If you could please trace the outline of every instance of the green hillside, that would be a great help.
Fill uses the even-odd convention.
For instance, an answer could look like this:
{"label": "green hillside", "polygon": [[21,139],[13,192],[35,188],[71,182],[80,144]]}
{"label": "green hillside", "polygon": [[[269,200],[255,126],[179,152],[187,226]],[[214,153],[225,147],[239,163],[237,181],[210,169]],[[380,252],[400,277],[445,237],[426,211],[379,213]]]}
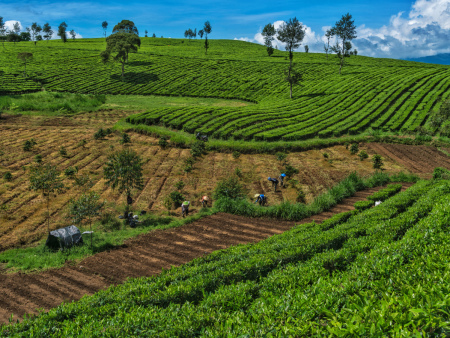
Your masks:
{"label": "green hillside", "polygon": [[405,191],[390,198],[378,206],[362,212],[345,213],[343,217],[336,216],[320,225],[313,223],[300,225],[284,233],[255,244],[243,245],[216,252],[179,267],[170,269],[155,277],[135,279],[72,303],[63,305],[37,317],[16,325],[0,328],[0,336],[110,336],[119,337],[140,336],[181,337],[330,336],[346,336],[369,337],[381,336],[404,337],[418,336],[445,337],[450,333],[449,312],[449,284],[450,236],[448,232],[450,192],[450,181],[422,181]]}
{"label": "green hillside", "polygon": [[[287,53],[276,50],[272,57],[268,57],[264,46],[240,41],[212,40],[206,56],[200,40],[191,40],[152,38],[143,38],[139,52],[131,55],[125,70],[125,79],[121,80],[119,64],[102,65],[98,54],[107,46],[103,39],[87,39],[70,41],[65,44],[59,41],[39,42],[35,47],[32,42],[7,43],[0,56],[0,94],[29,92],[41,90],[83,93],[93,93],[194,96],[247,100],[259,104],[242,107],[176,107],[154,109],[130,118],[129,122],[137,124],[158,124],[192,133],[200,131],[216,138],[272,141],[279,140],[302,140],[317,136],[324,137],[358,133],[368,128],[396,131],[413,131],[419,126],[424,124],[430,111],[439,107],[440,103],[450,95],[450,66],[430,65],[398,60],[353,56],[348,59],[342,75],[338,74],[337,58],[331,54],[327,60],[325,54],[295,53],[294,61],[297,69],[303,73],[303,80],[300,86],[294,87],[294,99],[289,99],[288,85],[284,80],[288,62]],[[32,52],[35,58],[27,67],[29,78],[22,77],[23,67],[16,54],[24,51]]]}

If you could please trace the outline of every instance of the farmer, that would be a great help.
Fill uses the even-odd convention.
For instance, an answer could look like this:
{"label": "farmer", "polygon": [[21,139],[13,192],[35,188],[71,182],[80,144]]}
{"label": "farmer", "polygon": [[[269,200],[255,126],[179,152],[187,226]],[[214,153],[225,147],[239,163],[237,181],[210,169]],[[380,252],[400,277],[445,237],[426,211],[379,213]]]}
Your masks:
{"label": "farmer", "polygon": [[279,182],[277,179],[269,177],[268,180],[272,182],[272,186],[274,187],[274,191],[276,192],[276,189]]}
{"label": "farmer", "polygon": [[201,200],[201,202],[203,209],[205,206],[206,208],[209,200],[208,196],[204,195]]}
{"label": "farmer", "polygon": [[188,201],[184,201],[182,204],[182,217],[184,217],[188,215],[190,202]]}
{"label": "farmer", "polygon": [[255,194],[254,196],[256,199],[254,203],[256,204],[258,201],[260,206],[261,206],[265,205],[266,201],[266,199],[265,195],[261,194]]}
{"label": "farmer", "polygon": [[279,179],[280,183],[280,186],[283,187],[284,187],[284,179],[286,176],[286,174],[285,173],[281,173],[281,174],[278,179]]}

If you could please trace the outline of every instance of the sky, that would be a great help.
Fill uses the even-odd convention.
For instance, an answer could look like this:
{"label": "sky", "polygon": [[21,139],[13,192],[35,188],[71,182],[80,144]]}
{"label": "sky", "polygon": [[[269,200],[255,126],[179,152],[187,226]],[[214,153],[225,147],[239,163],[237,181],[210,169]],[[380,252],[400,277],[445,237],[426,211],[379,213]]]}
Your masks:
{"label": "sky", "polygon": [[[93,38],[102,36],[103,32],[101,24],[104,20],[109,23],[108,34],[113,26],[123,19],[133,20],[139,30],[140,36],[144,36],[144,31],[148,30],[150,36],[154,33],[159,37],[183,38],[185,29],[201,29],[205,21],[210,21],[212,29],[209,39],[236,39],[263,44],[261,30],[268,23],[273,23],[277,29],[283,22],[295,17],[305,26],[306,36],[299,50],[303,51],[306,43],[309,47],[310,52],[323,52],[325,31],[332,26],[346,13],[351,13],[357,27],[357,37],[352,43],[360,55],[395,58],[407,58],[420,57],[450,52],[450,0],[378,0],[374,1],[340,0],[285,0],[281,1],[253,0],[210,1],[202,0],[181,1],[177,0],[156,1],[152,0],[104,1],[90,1],[20,0],[11,1],[0,0],[0,14],[10,29],[17,20],[23,29],[35,22],[42,25],[48,21],[55,32],[61,22],[65,21],[68,25],[68,31],[73,29],[79,38]],[[283,49],[284,45],[275,39],[279,49]]]}

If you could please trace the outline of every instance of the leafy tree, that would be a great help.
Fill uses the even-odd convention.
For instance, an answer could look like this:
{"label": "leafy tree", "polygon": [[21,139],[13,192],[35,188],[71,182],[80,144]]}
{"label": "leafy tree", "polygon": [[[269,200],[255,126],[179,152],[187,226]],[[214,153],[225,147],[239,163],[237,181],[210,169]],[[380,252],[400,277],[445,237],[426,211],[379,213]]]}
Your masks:
{"label": "leafy tree", "polygon": [[145,30],[145,37],[148,37],[148,32],[149,31]]}
{"label": "leafy tree", "polygon": [[13,42],[15,44],[16,42],[20,42],[21,38],[20,40],[20,35],[16,33],[13,31],[11,31],[7,36],[7,41],[9,42]]}
{"label": "leafy tree", "polygon": [[209,44],[207,36],[205,36],[205,41],[204,45],[205,49],[205,56],[207,53],[207,51],[209,47]]}
{"label": "leafy tree", "polygon": [[20,41],[31,41],[31,34],[29,30],[30,30],[27,26],[26,31],[20,33],[19,38],[20,36]]}
{"label": "leafy tree", "polygon": [[105,38],[106,38],[108,23],[107,21],[103,21],[102,23],[102,27],[104,31],[104,34]]}
{"label": "leafy tree", "polygon": [[383,160],[382,162],[382,157],[378,154],[374,154],[372,158],[373,166],[374,169],[381,169],[384,165]]}
{"label": "leafy tree", "polygon": [[199,38],[203,38],[204,32],[203,30],[199,30],[198,33],[198,35],[201,37]]}
{"label": "leafy tree", "polygon": [[72,219],[73,223],[77,224],[81,224],[87,219],[90,228],[91,234],[91,251],[92,249],[92,219],[100,215],[100,211],[104,206],[106,202],[100,202],[100,196],[97,192],[91,191],[88,193],[84,193],[76,200],[71,200],[69,203],[69,207],[68,216]]}
{"label": "leafy tree", "polygon": [[6,39],[6,28],[5,23],[3,17],[0,16],[0,39],[2,42],[4,48],[4,42]]}
{"label": "leafy tree", "polygon": [[114,26],[112,33],[127,33],[134,34],[138,36],[139,35],[138,30],[133,21],[127,20],[123,20]]}
{"label": "leafy tree", "polygon": [[352,143],[350,147],[350,153],[353,155],[357,154],[359,150],[359,148],[358,143]]}
{"label": "leafy tree", "polygon": [[67,29],[67,24],[64,22],[62,22],[58,27],[58,32],[57,34],[65,44],[66,40],[67,41],[66,31]]}
{"label": "leafy tree", "polygon": [[290,89],[290,98],[292,98],[293,86],[299,84],[303,78],[303,77],[302,73],[299,72],[293,68],[294,67],[289,66],[288,71],[285,72],[286,78],[285,76],[285,81],[289,83]]}
{"label": "leafy tree", "polygon": [[121,144],[126,144],[131,142],[131,139],[129,135],[130,134],[124,133],[123,132],[122,137],[120,141]]}
{"label": "leafy tree", "polygon": [[19,22],[15,22],[13,26],[13,30],[12,31],[17,34],[19,34],[21,31]]}
{"label": "leafy tree", "polygon": [[244,197],[243,186],[239,183],[239,179],[235,176],[231,176],[218,182],[213,194],[215,200],[223,197],[234,199],[240,198]]}
{"label": "leafy tree", "polygon": [[195,28],[193,32],[193,37],[196,38],[197,36],[197,29]]}
{"label": "leafy tree", "polygon": [[286,44],[285,48],[289,53],[290,64],[290,68],[292,68],[293,55],[293,51],[299,47],[302,40],[304,39],[305,33],[303,26],[297,19],[296,17],[292,18],[288,22],[284,22],[278,30],[277,35],[278,40]]}
{"label": "leafy tree", "polygon": [[264,41],[269,57],[273,54],[274,50],[273,45],[272,47],[272,42],[274,39],[274,35],[277,33],[273,24],[269,23],[263,28],[262,35],[264,37]]}
{"label": "leafy tree", "polygon": [[152,36],[154,38],[156,38],[156,34],[154,32]]}
{"label": "leafy tree", "polygon": [[12,180],[12,176],[11,172],[6,172],[3,177],[6,181],[10,181]]}
{"label": "leafy tree", "polygon": [[194,38],[194,31],[193,33],[192,29],[188,28],[190,29],[186,30],[184,34],[185,38],[189,38],[189,42],[193,36]]}
{"label": "leafy tree", "polygon": [[174,206],[177,207],[181,206],[181,205],[185,199],[181,192],[177,191],[174,191],[169,194],[169,197]]}
{"label": "leafy tree", "polygon": [[309,46],[307,45],[304,46],[305,52],[306,53],[310,52],[309,51]]}
{"label": "leafy tree", "polygon": [[291,17],[288,22],[284,22],[278,30],[277,35],[278,40],[286,44],[285,48],[289,53],[289,58],[290,62],[289,67],[287,73],[286,80],[290,85],[290,98],[292,98],[292,86],[300,81],[301,77],[300,73],[294,71],[292,66],[293,56],[293,51],[298,48],[305,35],[305,32],[302,24],[294,16],[293,20]]}
{"label": "leafy tree", "polygon": [[330,39],[333,35],[333,31],[332,29],[328,29],[326,32],[325,36],[327,39],[327,43],[328,44],[324,45],[324,51],[326,52],[326,56],[328,60],[328,53],[330,50]]}
{"label": "leafy tree", "polygon": [[40,34],[41,30],[42,32],[42,27],[35,22],[31,24],[31,31],[32,41],[33,39],[35,46],[38,40],[39,42],[42,38],[42,36]]}
{"label": "leafy tree", "polygon": [[[100,56],[101,56],[103,63],[107,63],[110,59],[112,57],[113,60],[121,63],[122,67],[122,80],[124,76],[124,68],[125,64],[128,60],[128,54],[130,51],[137,52],[138,48],[141,43],[139,36],[133,33],[118,32],[111,35],[106,39],[107,43],[106,51],[101,52]],[[111,53],[115,53],[115,55],[111,57]]]}
{"label": "leafy tree", "polygon": [[69,32],[73,40],[75,40],[76,36],[76,33],[73,29]]}
{"label": "leafy tree", "polygon": [[203,31],[205,35],[205,45],[204,43],[205,50],[205,54],[207,54],[207,51],[209,47],[209,43],[207,38],[208,34],[210,34],[212,30],[212,28],[209,21],[206,21],[204,24]]}
{"label": "leafy tree", "polygon": [[36,191],[40,191],[43,197],[46,198],[47,204],[47,224],[48,232],[50,232],[50,226],[49,228],[50,221],[49,206],[51,194],[61,193],[64,189],[64,185],[60,176],[60,172],[58,171],[56,167],[49,164],[44,165],[36,165],[31,167],[29,175],[30,189]]}
{"label": "leafy tree", "polygon": [[133,189],[142,190],[144,186],[143,182],[142,167],[143,163],[141,158],[137,153],[128,148],[114,153],[109,156],[104,167],[104,177],[106,180],[106,185],[111,186],[113,190],[117,189],[121,193],[125,193],[127,197],[127,203],[125,212],[129,213],[129,205],[132,204],[131,194]]}
{"label": "leafy tree", "polygon": [[353,53],[356,57],[358,53],[357,49],[356,48],[355,50],[354,48]]}
{"label": "leafy tree", "polygon": [[53,34],[54,33],[49,24],[50,23],[45,23],[42,30],[44,34],[43,37],[43,38],[47,40],[47,41],[51,39]]}
{"label": "leafy tree", "polygon": [[341,71],[344,64],[345,58],[350,56],[349,52],[351,48],[351,40],[357,37],[356,32],[356,26],[354,25],[354,21],[349,13],[345,14],[335,25],[332,29],[333,35],[337,37],[338,39],[335,46],[331,47],[331,51],[335,52],[340,62],[339,74],[341,74]]}
{"label": "leafy tree", "polygon": [[24,70],[24,75],[26,78],[26,66],[27,62],[31,61],[33,58],[33,54],[28,52],[21,52],[20,54],[19,52],[17,58],[23,62],[25,67]]}

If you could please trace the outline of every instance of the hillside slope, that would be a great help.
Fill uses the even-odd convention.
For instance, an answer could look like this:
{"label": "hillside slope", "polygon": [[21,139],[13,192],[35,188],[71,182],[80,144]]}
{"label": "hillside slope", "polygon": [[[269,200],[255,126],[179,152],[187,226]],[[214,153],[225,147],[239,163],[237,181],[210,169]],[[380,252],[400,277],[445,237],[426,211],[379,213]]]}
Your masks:
{"label": "hillside slope", "polygon": [[[263,46],[240,41],[212,40],[208,56],[204,52],[201,40],[190,41],[177,39],[143,38],[142,46],[138,53],[130,55],[130,59],[125,68],[125,79],[121,80],[119,64],[102,65],[98,54],[106,47],[103,39],[86,39],[73,41],[63,44],[59,41],[41,42],[35,47],[32,43],[8,44],[0,56],[0,94],[45,90],[84,93],[145,94],[234,98],[259,103],[248,107],[214,108],[195,107],[155,109],[131,119],[131,123],[159,124],[192,132],[201,131],[218,138],[252,139],[259,140],[295,140],[311,138],[318,135],[322,137],[335,136],[347,133],[355,134],[368,128],[413,131],[425,122],[430,111],[439,107],[441,101],[450,95],[450,70],[449,66],[429,65],[405,61],[354,56],[348,58],[342,76],[338,74],[337,58],[333,55],[296,53],[294,58],[295,68],[303,74],[301,85],[294,88],[294,99],[289,99],[288,84],[283,80],[288,63],[286,52],[276,50],[272,57],[268,57]],[[27,66],[28,78],[22,76],[23,66],[16,58],[17,52],[32,51],[35,59]]]}

